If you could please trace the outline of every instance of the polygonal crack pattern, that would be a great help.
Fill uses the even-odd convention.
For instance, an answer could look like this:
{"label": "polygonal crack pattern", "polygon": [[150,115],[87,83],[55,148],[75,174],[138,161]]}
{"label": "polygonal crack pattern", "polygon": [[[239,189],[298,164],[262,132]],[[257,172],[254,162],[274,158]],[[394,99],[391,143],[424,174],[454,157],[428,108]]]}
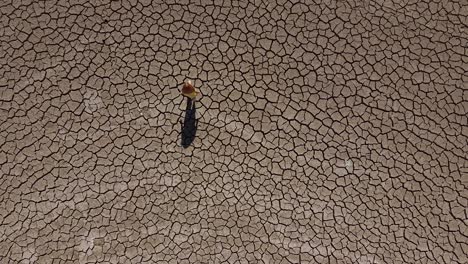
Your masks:
{"label": "polygonal crack pattern", "polygon": [[[468,102],[468,3],[464,1],[401,1],[397,0],[319,1],[163,1],[15,1],[0,2],[0,263],[425,263],[467,263],[468,241],[468,126],[467,122]],[[202,94],[194,104],[198,120],[195,140],[186,148],[180,146],[186,103],[178,91],[185,80],[191,79]]]}

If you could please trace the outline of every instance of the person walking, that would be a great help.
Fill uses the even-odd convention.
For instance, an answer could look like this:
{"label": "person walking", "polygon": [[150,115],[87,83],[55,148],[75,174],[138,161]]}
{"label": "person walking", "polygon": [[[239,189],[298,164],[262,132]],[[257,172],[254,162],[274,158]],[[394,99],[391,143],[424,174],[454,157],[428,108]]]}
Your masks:
{"label": "person walking", "polygon": [[200,93],[198,89],[194,88],[191,81],[187,80],[184,84],[181,92],[183,96],[187,97],[187,104],[185,114],[184,123],[181,122],[182,128],[182,145],[185,149],[191,145],[195,138],[197,127],[198,121],[196,117],[196,113],[195,100],[196,96]]}

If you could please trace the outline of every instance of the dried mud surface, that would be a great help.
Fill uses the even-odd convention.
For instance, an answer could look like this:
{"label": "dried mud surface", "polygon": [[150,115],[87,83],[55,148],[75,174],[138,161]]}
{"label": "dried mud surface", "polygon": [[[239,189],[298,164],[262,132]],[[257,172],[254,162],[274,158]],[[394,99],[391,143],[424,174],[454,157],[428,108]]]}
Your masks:
{"label": "dried mud surface", "polygon": [[[281,1],[1,1],[0,8],[0,263],[425,263],[467,263],[468,241],[468,120],[468,3],[464,1]],[[187,104],[178,92],[185,78],[191,78],[202,93],[191,114],[197,117],[195,137],[186,149],[180,144]]]}

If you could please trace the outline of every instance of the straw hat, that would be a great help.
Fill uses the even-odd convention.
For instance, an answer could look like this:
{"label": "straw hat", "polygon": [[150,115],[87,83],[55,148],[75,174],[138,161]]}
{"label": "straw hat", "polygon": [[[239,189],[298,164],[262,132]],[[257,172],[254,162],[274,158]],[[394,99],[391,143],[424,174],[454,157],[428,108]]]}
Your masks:
{"label": "straw hat", "polygon": [[182,95],[190,98],[193,99],[196,97],[199,92],[198,89],[194,88],[191,81],[189,80],[187,80],[184,84],[182,88]]}

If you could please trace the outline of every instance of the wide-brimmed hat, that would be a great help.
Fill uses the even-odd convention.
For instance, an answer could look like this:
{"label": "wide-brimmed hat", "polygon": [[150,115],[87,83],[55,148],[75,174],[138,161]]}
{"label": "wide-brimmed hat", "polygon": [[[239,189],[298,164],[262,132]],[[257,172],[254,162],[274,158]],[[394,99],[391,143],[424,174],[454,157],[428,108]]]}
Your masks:
{"label": "wide-brimmed hat", "polygon": [[187,80],[184,84],[181,92],[183,96],[186,96],[192,99],[194,99],[197,95],[200,92],[191,84],[193,83],[189,80]]}

